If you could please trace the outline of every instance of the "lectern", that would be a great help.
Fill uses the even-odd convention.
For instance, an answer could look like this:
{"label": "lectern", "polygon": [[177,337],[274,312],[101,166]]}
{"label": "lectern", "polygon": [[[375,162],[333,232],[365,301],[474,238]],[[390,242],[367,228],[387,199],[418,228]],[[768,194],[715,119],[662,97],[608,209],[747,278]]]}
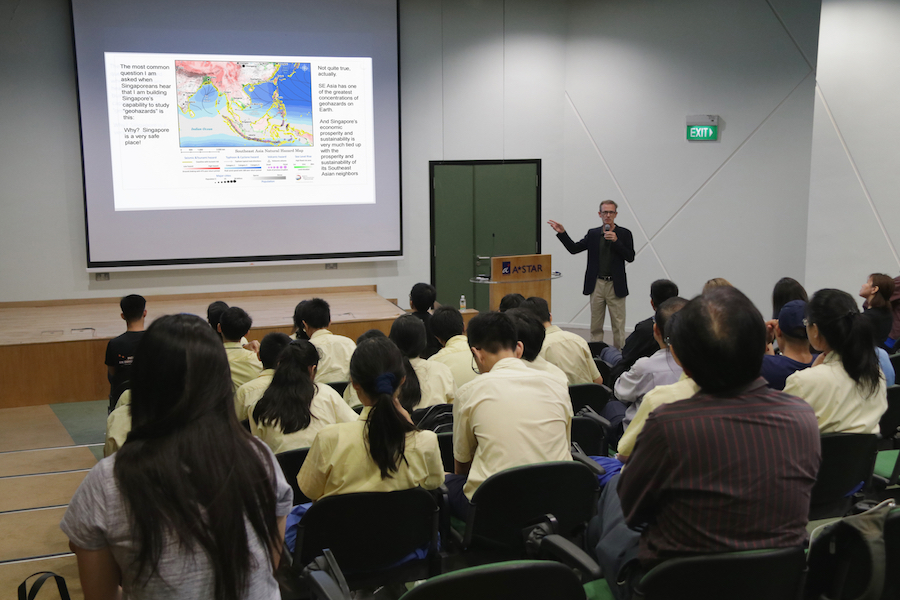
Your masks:
{"label": "lectern", "polygon": [[490,284],[490,311],[498,310],[501,299],[508,293],[519,293],[526,297],[539,296],[551,303],[551,280],[560,276],[554,276],[551,267],[551,254],[532,254],[530,255],[503,256],[491,258],[491,275],[490,280],[481,280],[476,282]]}

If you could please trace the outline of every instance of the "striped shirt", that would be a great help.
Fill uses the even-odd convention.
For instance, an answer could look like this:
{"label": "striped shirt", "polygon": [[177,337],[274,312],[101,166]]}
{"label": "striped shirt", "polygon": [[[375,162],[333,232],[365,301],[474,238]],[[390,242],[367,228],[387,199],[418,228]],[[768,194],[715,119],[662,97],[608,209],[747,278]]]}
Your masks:
{"label": "striped shirt", "polygon": [[760,378],[742,390],[730,396],[714,396],[700,392],[691,398],[657,408],[647,420],[617,487],[626,521],[632,528],[649,522],[641,536],[639,557],[646,566],[663,559],[694,554],[801,546],[805,541],[810,498],[820,462],[819,432],[814,411],[803,400],[766,387],[765,379]]}

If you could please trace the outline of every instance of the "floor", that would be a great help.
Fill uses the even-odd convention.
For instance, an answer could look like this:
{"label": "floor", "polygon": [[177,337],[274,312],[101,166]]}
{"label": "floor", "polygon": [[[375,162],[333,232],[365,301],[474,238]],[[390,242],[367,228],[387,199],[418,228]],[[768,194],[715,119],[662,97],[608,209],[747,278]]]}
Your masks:
{"label": "floor", "polygon": [[[83,599],[74,556],[69,550],[67,538],[59,528],[59,523],[73,494],[89,470],[102,456],[106,420],[107,400],[16,408],[0,409],[0,597],[13,598],[20,583],[29,575],[42,571],[53,571],[65,577],[71,598],[77,600]],[[51,581],[45,583],[38,600],[55,600],[59,596]]]}

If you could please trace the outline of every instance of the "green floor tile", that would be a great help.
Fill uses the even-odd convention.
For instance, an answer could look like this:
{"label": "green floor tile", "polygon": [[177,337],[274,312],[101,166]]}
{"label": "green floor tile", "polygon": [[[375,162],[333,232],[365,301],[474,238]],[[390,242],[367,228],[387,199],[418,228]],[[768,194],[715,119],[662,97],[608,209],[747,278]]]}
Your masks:
{"label": "green floor tile", "polygon": [[74,441],[76,445],[91,444],[103,444],[105,440],[106,423],[108,404],[108,400],[51,404],[50,407]]}

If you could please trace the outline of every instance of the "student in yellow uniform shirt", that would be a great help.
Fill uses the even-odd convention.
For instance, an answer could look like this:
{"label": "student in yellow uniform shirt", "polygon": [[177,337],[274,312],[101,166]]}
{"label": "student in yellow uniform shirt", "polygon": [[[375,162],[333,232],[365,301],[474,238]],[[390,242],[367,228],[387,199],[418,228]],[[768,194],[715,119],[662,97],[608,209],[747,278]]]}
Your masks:
{"label": "student in yellow uniform shirt", "polygon": [[258,377],[240,386],[235,394],[235,410],[239,421],[247,420],[252,409],[261,398],[271,383],[274,375],[278,357],[286,346],[291,343],[290,337],[284,333],[274,332],[266,335],[260,344],[259,357],[263,368]]}
{"label": "student in yellow uniform shirt", "polygon": [[250,345],[243,346],[241,340],[248,333],[252,324],[252,319],[244,310],[238,307],[230,307],[222,313],[218,329],[221,334],[228,359],[234,391],[244,384],[256,378],[264,368],[258,357],[258,342],[252,342],[255,348]]}
{"label": "student in yellow uniform shirt", "polygon": [[439,362],[419,358],[427,343],[426,330],[424,325],[418,317],[408,314],[399,317],[393,322],[389,337],[399,348],[404,357],[407,378],[400,395],[400,403],[409,413],[416,409],[426,408],[434,405],[452,403],[456,388],[450,368]]}

